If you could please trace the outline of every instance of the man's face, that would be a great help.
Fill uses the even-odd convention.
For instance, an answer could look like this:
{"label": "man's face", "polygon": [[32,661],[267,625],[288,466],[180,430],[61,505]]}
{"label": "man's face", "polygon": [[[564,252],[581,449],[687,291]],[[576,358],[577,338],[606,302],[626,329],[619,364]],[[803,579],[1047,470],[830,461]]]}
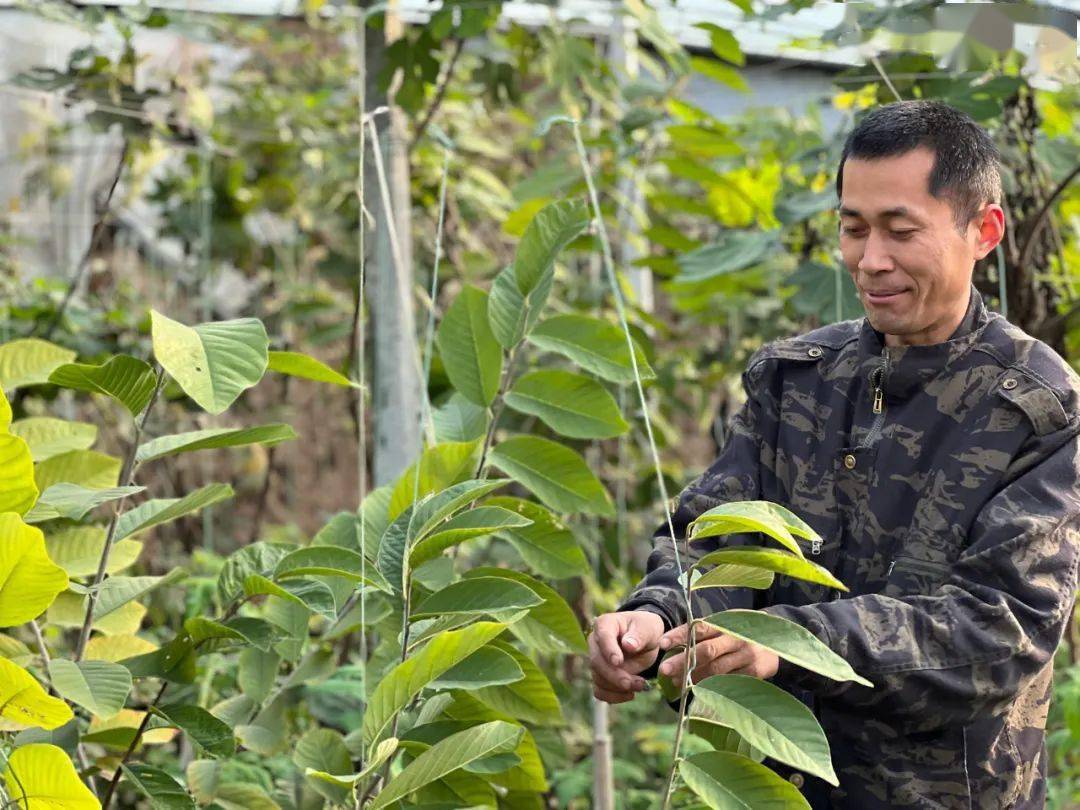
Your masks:
{"label": "man's face", "polygon": [[935,155],[928,148],[918,148],[900,156],[870,160],[849,159],[845,162],[840,213],[840,245],[845,265],[853,278],[871,326],[885,334],[887,345],[940,343],[948,339],[965,314],[974,262],[989,253],[1002,238],[1004,218],[1000,205],[988,204],[961,233],[955,228],[953,211],[947,199],[934,199],[927,190]]}

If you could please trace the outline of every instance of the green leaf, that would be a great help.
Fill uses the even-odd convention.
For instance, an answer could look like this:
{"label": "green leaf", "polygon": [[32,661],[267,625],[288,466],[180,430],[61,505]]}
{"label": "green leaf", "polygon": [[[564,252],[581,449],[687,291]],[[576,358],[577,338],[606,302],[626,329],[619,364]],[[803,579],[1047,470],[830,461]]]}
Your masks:
{"label": "green leaf", "polygon": [[789,227],[809,219],[817,214],[832,208],[837,204],[836,192],[830,188],[820,192],[808,191],[802,191],[784,195],[778,198],[774,207],[774,215],[784,225]]}
{"label": "green leaf", "polygon": [[237,683],[242,693],[259,704],[266,700],[273,688],[282,659],[277,652],[260,650],[256,648],[243,650],[238,658]]}
{"label": "green leaf", "polygon": [[[349,774],[352,770],[352,760],[341,734],[330,729],[318,728],[305,733],[297,743],[292,759],[295,764],[303,772],[309,769],[331,774]],[[336,785],[327,781],[308,777],[306,781],[312,788],[329,801],[338,805],[345,803],[351,795],[351,786]]]}
{"label": "green leaf", "polygon": [[694,70],[714,81],[741,92],[748,93],[750,89],[742,75],[735,69],[716,60],[707,57],[693,56],[690,61]]}
{"label": "green leaf", "polygon": [[0,345],[0,388],[7,391],[30,385],[46,383],[52,371],[59,366],[72,361],[77,356],[75,352],[47,341],[35,338],[27,338],[13,341]]}
{"label": "green leaf", "polygon": [[798,789],[765,766],[738,754],[715,751],[693,755],[679,763],[679,773],[686,783],[712,810],[753,810],[764,807],[803,808],[809,810],[810,806]]}
{"label": "green leaf", "polygon": [[518,289],[523,296],[527,296],[552,272],[556,257],[564,248],[587,228],[591,219],[588,208],[582,200],[565,200],[549,204],[539,211],[527,227],[517,249],[513,266]]}
{"label": "green leaf", "polygon": [[[499,774],[491,778],[491,782],[509,790],[533,793],[544,793],[549,789],[539,751],[533,735],[526,731],[514,752],[522,761],[521,765],[515,767],[505,774]],[[484,704],[465,691],[458,690],[453,693],[454,702],[444,710],[446,716],[456,720],[467,720],[473,724],[498,720],[514,722],[513,718],[505,716]]]}
{"label": "green leaf", "polygon": [[190,634],[192,642],[197,645],[204,641],[215,639],[227,639],[241,642],[263,651],[269,651],[272,645],[282,638],[276,626],[265,620],[253,617],[237,616],[221,623],[204,617],[191,617],[184,622],[184,628]]}
{"label": "green leaf", "polygon": [[591,569],[584,553],[571,531],[564,527],[554,514],[540,504],[513,497],[500,496],[486,500],[488,506],[498,506],[515,512],[533,521],[531,525],[500,530],[496,536],[512,544],[529,567],[542,576],[553,579],[562,579],[585,575]]}
{"label": "green leaf", "polygon": [[171,705],[155,709],[155,713],[165,719],[169,725],[175,726],[183,731],[208,754],[215,757],[228,757],[234,755],[236,748],[236,740],[231,727],[200,707],[193,705]]}
{"label": "green leaf", "polygon": [[453,485],[472,478],[478,464],[481,445],[480,441],[465,442],[445,442],[426,448],[421,456],[419,481],[416,475],[416,463],[412,464],[398,479],[392,491],[388,508],[388,519],[392,521],[402,513],[407,506],[429,494],[443,490]]}
{"label": "green leaf", "polygon": [[563,513],[585,512],[614,518],[614,509],[610,496],[579,454],[556,442],[533,436],[517,436],[499,443],[489,453],[490,462],[534,493],[546,505],[555,511]]}
{"label": "green leaf", "polygon": [[257,384],[268,366],[268,339],[263,324],[255,318],[248,318],[201,324],[194,327],[188,327],[152,310],[151,315],[152,340],[155,357],[188,396],[209,413],[218,414],[228,408],[242,391]]}
{"label": "green leaf", "polygon": [[728,564],[721,562],[712,569],[699,577],[691,579],[691,590],[715,587],[747,587],[757,589],[768,589],[773,583],[775,575],[773,572],[747,566]]}
{"label": "green leaf", "polygon": [[493,721],[454,734],[439,742],[420,755],[387,784],[377,796],[370,810],[378,810],[389,805],[421,787],[473,762],[496,753],[511,752],[518,744],[524,732],[522,727],[500,721]]}
{"label": "green leaf", "polygon": [[156,768],[140,764],[123,764],[122,768],[128,783],[132,785],[144,796],[148,799],[151,810],[195,810],[195,802],[188,792],[169,774]]}
{"label": "green leaf", "polygon": [[759,644],[782,658],[833,680],[854,682],[870,687],[874,684],[855,673],[847,662],[835,653],[808,630],[786,619],[755,610],[732,609],[713,614],[703,621],[732,636]]}
{"label": "green leaf", "polygon": [[488,320],[488,295],[475,286],[466,286],[459,294],[444,316],[437,333],[438,348],[448,377],[455,389],[472,402],[483,407],[490,406],[498,390],[502,366],[502,352],[491,330]]}
{"label": "green leaf", "polygon": [[15,512],[0,513],[0,627],[10,627],[25,623],[40,615],[68,585],[68,577],[64,570],[52,562],[47,555],[43,534],[40,530],[24,523]]}
{"label": "green leaf", "polygon": [[514,268],[510,266],[502,270],[493,281],[488,304],[488,315],[492,333],[503,348],[509,350],[518,344],[532,329],[540,317],[549,297],[554,278],[554,273],[545,274],[528,296],[523,296],[518,286]]}
{"label": "green leaf", "polygon": [[409,613],[412,620],[451,614],[491,615],[498,620],[505,620],[501,614],[512,613],[542,604],[543,600],[527,586],[508,579],[492,577],[475,577],[456,582],[428,596]]}
{"label": "green leaf", "polygon": [[76,484],[60,483],[53,485],[43,492],[35,505],[25,516],[26,523],[36,523],[57,518],[66,518],[72,520],[81,520],[92,510],[105,503],[140,493],[146,489],[141,486],[115,487],[104,489],[92,489]]}
{"label": "green leaf", "polygon": [[397,595],[401,595],[403,589],[406,571],[407,547],[421,540],[438,526],[443,520],[469,503],[506,484],[507,479],[485,480],[469,480],[453,485],[423,501],[414,508],[409,507],[396,517],[383,536],[378,546],[377,566]]}
{"label": "green leaf", "polygon": [[801,701],[774,684],[749,675],[728,674],[709,677],[693,686],[695,701],[707,708],[720,724],[732,728],[745,740],[767,756],[819,777],[833,785],[839,785],[831,760],[829,743],[813,712]]}
{"label": "green leaf", "polygon": [[272,446],[285,441],[297,438],[295,431],[288,424],[270,424],[255,427],[230,429],[229,428],[200,430],[160,437],[149,441],[139,447],[136,456],[136,462],[142,463],[172,455],[204,449],[229,448],[259,444]]}
{"label": "green leaf", "polygon": [[31,417],[18,420],[10,424],[11,434],[22,438],[28,446],[34,461],[38,462],[69,451],[89,449],[96,441],[98,429],[96,425],[47,417]]}
{"label": "green leaf", "polygon": [[115,531],[115,539],[121,540],[150,528],[198,511],[206,507],[232,497],[234,493],[230,485],[216,483],[207,485],[178,499],[151,499],[122,514],[118,520]]}
{"label": "green leaf", "polygon": [[776,248],[776,236],[770,232],[746,231],[727,231],[719,242],[682,254],[677,260],[681,272],[674,282],[676,286],[695,285],[721,276],[739,272],[763,261]]}
{"label": "green leaf", "polygon": [[36,465],[34,473],[35,483],[40,491],[44,492],[57,483],[69,483],[93,489],[106,489],[118,486],[118,479],[121,469],[121,459],[91,450],[77,450],[56,455]]}
{"label": "green leaf", "polygon": [[481,506],[461,513],[440,526],[436,530],[413,545],[409,555],[409,566],[414,569],[427,561],[435,558],[445,549],[468,540],[489,535],[501,529],[528,525],[528,519],[514,512],[497,507]]}
{"label": "green leaf", "polygon": [[507,685],[484,687],[470,691],[476,698],[503,714],[540,726],[561,725],[564,721],[561,706],[547,677],[537,664],[511,644],[496,640],[490,645],[512,657],[525,674],[523,678]]}
{"label": "green leaf", "polygon": [[17,748],[8,755],[4,778],[8,796],[18,798],[17,806],[22,803],[23,795],[28,798],[21,810],[100,810],[100,802],[81,780],[68,754],[59,747],[42,743],[35,743]]}
{"label": "green leaf", "polygon": [[562,596],[550,586],[524,573],[510,569],[481,566],[470,570],[464,574],[466,580],[476,577],[492,577],[510,580],[526,586],[544,601],[530,610],[529,614],[509,627],[510,631],[527,645],[541,652],[554,654],[577,653],[587,653],[588,645],[573,611]]}
{"label": "green leaf", "polygon": [[0,390],[0,432],[7,432],[12,424],[13,413],[9,402],[1,387]]}
{"label": "green leaf", "polygon": [[459,689],[474,690],[483,687],[509,684],[524,679],[524,672],[511,655],[497,648],[488,646],[483,647],[430,683],[429,688],[436,690]]}
{"label": "green leaf", "polygon": [[[768,570],[798,579],[818,583],[844,591],[849,590],[842,582],[834,577],[828,570],[813,562],[781,550],[763,547],[741,546],[720,549],[706,555],[693,564],[697,566],[729,564]],[[708,572],[697,582],[696,587],[705,587],[704,582],[712,572]]]}
{"label": "green leaf", "polygon": [[127,355],[119,355],[111,358],[103,365],[68,363],[58,367],[49,375],[49,382],[69,389],[104,394],[120,402],[134,416],[140,414],[148,405],[156,386],[156,376],[153,369],[148,363]]}
{"label": "green leaf", "polygon": [[325,583],[316,580],[300,579],[290,580],[280,583],[276,583],[260,575],[252,574],[245,579],[243,587],[246,596],[263,595],[272,595],[307,609],[332,620],[336,617],[336,602],[333,592]]}
{"label": "green leaf", "polygon": [[437,443],[471,443],[483,439],[488,429],[489,419],[487,410],[455,392],[445,403],[431,411]]}
{"label": "green leaf", "polygon": [[34,466],[30,449],[24,440],[17,436],[6,434],[0,434],[0,512],[26,513],[34,504],[40,490],[35,483]]}
{"label": "green leaf", "polygon": [[73,713],[65,702],[48,694],[31,674],[24,669],[4,658],[0,658],[0,717],[23,725],[50,730],[63,726],[73,718]]}
{"label": "green leaf", "polygon": [[147,677],[162,678],[174,683],[189,684],[194,682],[197,670],[197,660],[191,640],[185,636],[176,638],[154,651],[124,659],[120,663],[127,667],[134,678]]}
{"label": "green leaf", "polygon": [[716,56],[740,67],[745,64],[745,59],[737,40],[731,31],[709,22],[696,23],[694,27],[706,31],[710,36],[710,45],[713,52]]}
{"label": "green leaf", "polygon": [[[538,324],[528,336],[528,341],[540,349],[559,353],[586,370],[612,382],[619,383],[630,383],[634,381],[633,363],[625,335],[621,329],[605,321],[586,316],[569,314],[550,317]],[[634,343],[634,355],[641,380],[650,380],[656,378],[641,348]]]}
{"label": "green leaf", "polygon": [[275,569],[275,577],[279,579],[283,578],[319,575],[344,577],[356,582],[362,582],[387,592],[391,589],[376,567],[366,562],[359,553],[332,546],[310,546],[298,549],[288,554],[280,560]]}
{"label": "green leaf", "polygon": [[518,412],[537,416],[554,431],[568,437],[586,439],[610,438],[625,433],[629,428],[611,394],[601,385],[588,377],[560,370],[542,370],[521,376],[505,397],[505,403]]}
{"label": "green leaf", "polygon": [[239,549],[228,558],[218,575],[217,588],[218,601],[222,604],[228,604],[243,591],[246,578],[252,574],[271,576],[280,559],[296,549],[295,545],[259,541]]}
{"label": "green leaf", "polygon": [[397,666],[380,681],[371,696],[362,724],[362,735],[365,746],[369,747],[378,740],[396,714],[409,703],[427,685],[503,632],[505,624],[492,622],[478,622],[460,630],[449,631],[433,638],[419,651]]}
{"label": "green leaf", "polygon": [[94,610],[94,620],[99,620],[131,601],[139,599],[151,591],[182,579],[186,576],[186,571],[178,568],[163,576],[115,577],[109,577],[100,587]]}
{"label": "green leaf", "polygon": [[54,689],[61,696],[102,718],[112,717],[122,709],[132,686],[131,673],[120,664],[103,661],[83,661],[76,663],[69,660],[56,658],[49,662],[49,673]]}
{"label": "green leaf", "polygon": [[690,525],[690,540],[694,541],[709,537],[750,532],[760,532],[775,539],[799,557],[803,558],[803,553],[790,529],[781,516],[762,501],[741,501],[727,503],[710,509],[697,517]]}
{"label": "green leaf", "polygon": [[346,387],[361,388],[359,384],[354,382],[317,359],[301,353],[289,351],[268,351],[268,369],[283,374],[310,380]]}

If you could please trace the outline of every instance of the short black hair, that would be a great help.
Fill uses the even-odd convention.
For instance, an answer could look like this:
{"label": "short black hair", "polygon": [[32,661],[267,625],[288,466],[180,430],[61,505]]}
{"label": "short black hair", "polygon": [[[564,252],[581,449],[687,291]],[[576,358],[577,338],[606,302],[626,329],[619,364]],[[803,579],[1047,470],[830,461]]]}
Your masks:
{"label": "short black hair", "polygon": [[841,199],[844,165],[848,158],[871,160],[902,155],[920,147],[928,147],[936,155],[929,177],[929,193],[936,198],[946,197],[952,207],[956,228],[963,231],[985,203],[1001,203],[1000,154],[989,133],[965,113],[943,102],[931,100],[906,100],[883,105],[872,110],[861,119],[845,142],[836,177],[836,195]]}

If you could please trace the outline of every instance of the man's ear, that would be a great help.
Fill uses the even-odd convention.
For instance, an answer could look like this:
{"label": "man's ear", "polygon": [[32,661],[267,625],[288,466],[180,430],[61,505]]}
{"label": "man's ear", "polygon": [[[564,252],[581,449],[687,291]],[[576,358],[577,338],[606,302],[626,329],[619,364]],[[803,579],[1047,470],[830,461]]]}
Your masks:
{"label": "man's ear", "polygon": [[977,229],[975,249],[975,259],[980,260],[990,253],[1004,239],[1005,229],[1005,215],[1002,206],[996,203],[989,203],[972,223]]}

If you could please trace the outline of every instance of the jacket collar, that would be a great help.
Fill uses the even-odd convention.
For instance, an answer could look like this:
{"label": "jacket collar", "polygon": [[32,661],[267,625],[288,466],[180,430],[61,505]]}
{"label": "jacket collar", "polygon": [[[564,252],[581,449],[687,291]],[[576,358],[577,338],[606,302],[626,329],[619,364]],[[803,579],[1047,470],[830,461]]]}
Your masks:
{"label": "jacket collar", "polygon": [[981,295],[972,283],[970,290],[968,306],[964,317],[949,339],[939,344],[885,347],[884,334],[874,329],[865,316],[861,324],[859,343],[860,367],[864,375],[868,375],[875,369],[884,366],[881,383],[886,400],[906,400],[923,388],[936,377],[949,371],[959,358],[963,357],[980,338],[989,318]]}

